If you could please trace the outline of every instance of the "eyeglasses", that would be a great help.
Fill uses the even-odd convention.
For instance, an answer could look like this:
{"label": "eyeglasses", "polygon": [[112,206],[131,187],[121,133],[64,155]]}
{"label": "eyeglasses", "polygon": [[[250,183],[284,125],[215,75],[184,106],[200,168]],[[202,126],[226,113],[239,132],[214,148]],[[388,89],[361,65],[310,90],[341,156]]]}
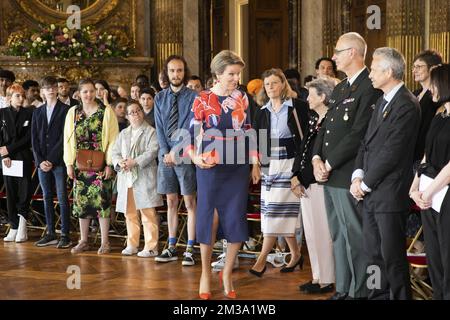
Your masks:
{"label": "eyeglasses", "polygon": [[127,114],[129,115],[137,115],[141,113],[143,111],[139,110],[135,110],[137,111],[132,111]]}
{"label": "eyeglasses", "polygon": [[412,70],[421,69],[425,67],[427,67],[427,65],[413,65],[412,68]]}
{"label": "eyeglasses", "polygon": [[337,55],[341,53],[342,52],[353,49],[354,48],[349,47],[351,48],[342,49],[340,50],[335,48],[334,50],[334,54]]}

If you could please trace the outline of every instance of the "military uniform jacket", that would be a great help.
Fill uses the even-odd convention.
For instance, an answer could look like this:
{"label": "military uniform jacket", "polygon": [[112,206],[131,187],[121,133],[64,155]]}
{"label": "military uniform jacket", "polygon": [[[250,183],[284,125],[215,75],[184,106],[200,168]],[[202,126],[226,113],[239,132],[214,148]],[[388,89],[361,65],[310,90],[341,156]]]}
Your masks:
{"label": "military uniform jacket", "polygon": [[369,78],[369,72],[366,68],[356,79],[350,87],[347,79],[344,80],[335,87],[330,100],[329,109],[322,126],[317,136],[313,150],[313,155],[319,155],[324,162],[327,160],[332,168],[329,178],[325,185],[333,187],[344,188],[349,188],[351,184],[351,176],[354,168],[354,164],[359,148],[361,141],[364,137],[373,111],[377,100],[382,95],[382,91],[374,89]]}

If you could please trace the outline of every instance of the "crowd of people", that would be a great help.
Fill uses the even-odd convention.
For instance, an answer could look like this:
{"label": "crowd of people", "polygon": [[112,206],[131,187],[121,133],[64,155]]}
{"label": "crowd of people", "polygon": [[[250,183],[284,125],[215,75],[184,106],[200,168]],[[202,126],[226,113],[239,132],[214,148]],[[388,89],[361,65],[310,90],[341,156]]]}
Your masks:
{"label": "crowd of people", "polygon": [[[102,242],[97,254],[110,253],[109,232],[113,198],[117,198],[114,210],[126,214],[127,244],[121,254],[155,258],[156,262],[165,263],[178,260],[177,242],[179,195],[183,196],[187,214],[187,245],[181,260],[183,266],[195,265],[194,244],[199,243],[202,269],[198,292],[200,299],[211,299],[211,258],[215,240],[226,239],[227,249],[220,279],[225,297],[235,299],[238,294],[231,275],[242,243],[248,240],[247,209],[249,183],[261,184],[261,229],[264,239],[259,257],[249,271],[250,276],[263,277],[269,255],[280,237],[286,240],[291,258],[279,272],[286,273],[303,268],[304,258],[295,232],[303,226],[312,272],[312,280],[300,285],[299,290],[307,294],[333,293],[331,300],[376,299],[411,299],[412,295],[406,251],[406,223],[412,203],[421,209],[429,273],[435,299],[450,299],[450,254],[447,227],[450,222],[450,195],[446,195],[438,207],[433,197],[450,183],[450,68],[436,51],[426,50],[415,57],[412,72],[421,89],[411,93],[403,81],[407,68],[404,57],[398,50],[386,47],[375,49],[369,69],[365,64],[367,49],[366,41],[358,33],[345,33],[337,41],[332,58],[320,58],[316,64],[316,75],[308,78],[302,88],[298,70],[271,68],[244,87],[239,81],[245,62],[234,52],[225,49],[211,60],[211,77],[204,86],[201,79],[190,74],[186,59],[176,55],[168,57],[156,83],[151,84],[145,75],[139,75],[128,93],[121,85],[113,90],[105,80],[82,79],[72,95],[67,79],[46,75],[40,83],[30,79],[19,85],[11,71],[0,69],[0,149],[3,170],[17,164],[23,168],[22,176],[4,175],[10,229],[4,242],[27,242],[27,220],[29,213],[33,160],[43,194],[47,230],[36,246],[55,245],[76,254],[90,250],[88,238],[91,219],[98,219]],[[163,195],[167,203],[168,247],[160,253],[158,245],[159,237],[159,218],[155,210],[163,204]],[[70,235],[70,211],[79,221],[80,239],[73,248]],[[56,190],[61,215],[61,237],[56,236],[53,190]],[[374,266],[380,272],[380,286],[368,286],[367,279]],[[68,204],[67,177],[73,185],[73,205]],[[145,246],[139,251],[142,223]],[[431,180],[428,186],[422,187],[423,175]],[[339,72],[347,77],[341,82]]]}

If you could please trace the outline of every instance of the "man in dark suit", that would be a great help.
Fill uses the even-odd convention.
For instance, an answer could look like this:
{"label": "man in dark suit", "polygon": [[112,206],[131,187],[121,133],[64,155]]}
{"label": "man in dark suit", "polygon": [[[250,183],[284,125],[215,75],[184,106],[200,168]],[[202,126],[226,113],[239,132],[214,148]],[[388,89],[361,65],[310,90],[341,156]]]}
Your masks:
{"label": "man in dark suit", "polygon": [[374,87],[382,90],[385,94],[378,101],[366,134],[362,142],[355,164],[355,170],[352,177],[351,193],[358,201],[363,200],[363,223],[364,251],[369,266],[376,267],[371,270],[379,270],[374,276],[381,276],[378,287],[375,280],[369,294],[369,299],[411,299],[411,292],[408,261],[406,255],[405,231],[407,214],[410,204],[408,193],[413,177],[413,157],[420,120],[420,107],[416,98],[404,85],[403,80],[405,69],[405,60],[401,53],[392,48],[379,48],[374,52],[370,76]]}
{"label": "man in dark suit", "polygon": [[58,91],[58,99],[63,103],[71,107],[79,104],[78,100],[72,98],[70,94],[70,84],[68,80],[64,78],[59,78],[57,79]]}
{"label": "man in dark suit", "polygon": [[[58,83],[55,77],[47,76],[42,81],[42,88],[46,103],[39,108],[35,110],[32,122],[32,144],[35,164],[38,169],[38,175],[44,198],[44,207],[46,218],[47,228],[47,232],[35,245],[39,247],[57,244],[57,248],[68,248],[71,244],[69,233],[70,220],[66,180],[67,180],[66,169],[63,160],[63,134],[66,115],[70,107],[57,99],[58,87]],[[55,232],[55,217],[53,203],[53,188],[55,184],[58,201],[60,207],[61,225],[61,237],[58,243]]]}
{"label": "man in dark suit", "polygon": [[329,110],[316,140],[313,150],[313,161],[314,175],[317,181],[324,184],[324,192],[328,221],[333,244],[336,267],[336,294],[330,299],[337,300],[367,297],[366,278],[366,262],[363,256],[362,237],[362,218],[351,195],[348,191],[354,166],[354,161],[358,153],[360,142],[364,136],[373,110],[374,105],[381,93],[373,88],[368,76],[369,72],[364,63],[367,47],[365,40],[358,33],[347,33],[340,37],[336,45],[333,59],[336,63],[338,69],[346,73],[348,78],[336,86],[330,99]]}

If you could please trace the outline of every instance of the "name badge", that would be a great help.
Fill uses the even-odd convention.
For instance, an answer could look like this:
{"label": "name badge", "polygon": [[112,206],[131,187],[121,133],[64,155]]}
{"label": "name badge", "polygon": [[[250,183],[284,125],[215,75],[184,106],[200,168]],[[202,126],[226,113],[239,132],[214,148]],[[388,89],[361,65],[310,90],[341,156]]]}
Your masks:
{"label": "name badge", "polygon": [[27,121],[29,120],[25,121],[23,127],[27,127],[29,125],[29,121]]}
{"label": "name badge", "polygon": [[355,101],[355,98],[351,98],[344,100],[343,103],[344,105]]}

